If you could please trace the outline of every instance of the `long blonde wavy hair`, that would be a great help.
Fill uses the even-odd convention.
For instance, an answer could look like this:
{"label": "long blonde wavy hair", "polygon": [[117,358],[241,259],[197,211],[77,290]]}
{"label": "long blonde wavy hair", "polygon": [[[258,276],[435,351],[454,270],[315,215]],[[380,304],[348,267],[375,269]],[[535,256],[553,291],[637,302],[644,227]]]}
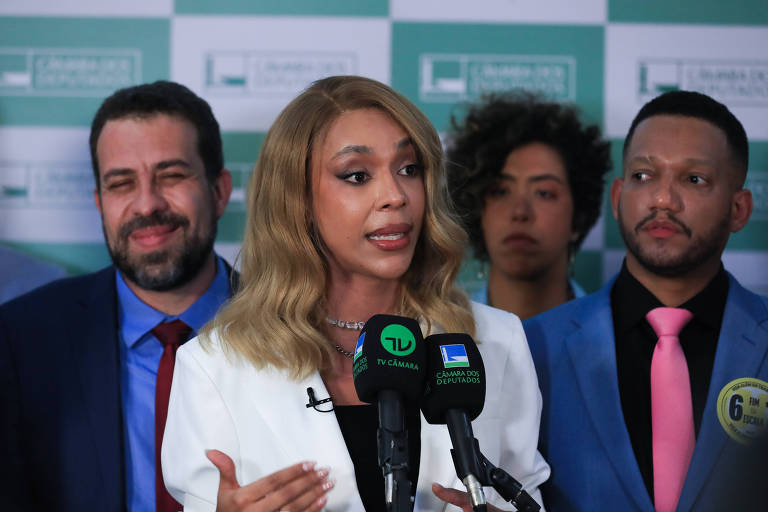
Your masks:
{"label": "long blonde wavy hair", "polygon": [[401,295],[397,314],[421,319],[428,333],[436,323],[447,331],[474,334],[474,322],[466,295],[454,286],[466,243],[466,235],[451,213],[445,180],[442,148],[438,135],[426,116],[406,98],[381,82],[357,76],[336,76],[317,81],[291,102],[279,115],[267,134],[248,186],[246,201],[248,207],[246,227],[241,253],[241,274],[236,295],[202,331],[203,347],[208,345],[211,333],[215,331],[225,352],[238,354],[258,368],[269,366],[288,371],[293,378],[302,378],[329,365],[334,348],[323,332],[328,265],[323,253],[323,244],[312,223],[311,160],[313,147],[321,141],[332,123],[343,112],[366,108],[380,109],[396,121],[410,137],[423,167],[426,203],[423,225],[410,267],[402,278]]}

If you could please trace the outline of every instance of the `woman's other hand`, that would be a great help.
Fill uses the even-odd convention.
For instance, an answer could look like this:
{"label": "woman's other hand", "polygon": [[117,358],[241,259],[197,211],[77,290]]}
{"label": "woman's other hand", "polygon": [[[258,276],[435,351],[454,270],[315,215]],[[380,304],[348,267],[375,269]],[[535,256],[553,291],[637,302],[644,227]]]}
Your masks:
{"label": "woman's other hand", "polygon": [[[446,488],[439,484],[433,482],[432,487],[433,493],[440,499],[447,503],[451,504],[462,509],[463,512],[473,512],[468,493],[452,488]],[[487,508],[488,512],[502,512],[500,509],[488,503]]]}
{"label": "woman's other hand", "polygon": [[314,463],[302,462],[285,468],[244,486],[240,486],[237,481],[234,463],[230,457],[218,450],[208,450],[205,455],[219,469],[220,479],[217,500],[217,512],[243,511],[254,512],[273,512],[278,511],[301,512],[319,512],[327,502],[326,493],[334,487],[334,482],[328,478],[329,474],[328,469],[317,469]]}

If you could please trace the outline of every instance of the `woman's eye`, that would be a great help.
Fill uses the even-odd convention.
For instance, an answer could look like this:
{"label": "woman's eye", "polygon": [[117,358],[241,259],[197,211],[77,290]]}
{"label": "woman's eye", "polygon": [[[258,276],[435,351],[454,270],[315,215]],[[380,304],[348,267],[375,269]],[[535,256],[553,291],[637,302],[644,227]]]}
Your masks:
{"label": "woman's eye", "polygon": [[421,174],[423,170],[423,166],[419,164],[411,164],[404,167],[397,173],[404,176],[417,176]]}
{"label": "woman's eye", "polygon": [[486,197],[493,198],[497,198],[505,196],[508,192],[506,188],[500,187],[490,187],[486,192]]}
{"label": "woman's eye", "polygon": [[346,173],[341,176],[343,180],[353,184],[362,184],[368,181],[368,174],[364,171],[355,171],[353,172]]}
{"label": "woman's eye", "polygon": [[553,192],[548,190],[537,190],[536,193],[537,196],[544,199],[554,199],[558,196]]}

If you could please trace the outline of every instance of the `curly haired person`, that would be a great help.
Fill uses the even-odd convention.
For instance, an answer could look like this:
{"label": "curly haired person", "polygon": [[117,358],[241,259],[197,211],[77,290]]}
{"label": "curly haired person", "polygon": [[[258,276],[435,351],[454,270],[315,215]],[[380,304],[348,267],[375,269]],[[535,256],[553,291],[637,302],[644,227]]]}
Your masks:
{"label": "curly haired person", "polygon": [[460,122],[454,117],[448,139],[448,179],[451,196],[464,222],[476,258],[488,262],[488,285],[471,298],[511,312],[525,319],[584,294],[580,286],[570,278],[570,263],[600,214],[605,175],[611,167],[609,143],[602,139],[599,126],[583,124],[575,107],[544,101],[533,93],[513,92],[489,95],[469,106],[466,116]]}

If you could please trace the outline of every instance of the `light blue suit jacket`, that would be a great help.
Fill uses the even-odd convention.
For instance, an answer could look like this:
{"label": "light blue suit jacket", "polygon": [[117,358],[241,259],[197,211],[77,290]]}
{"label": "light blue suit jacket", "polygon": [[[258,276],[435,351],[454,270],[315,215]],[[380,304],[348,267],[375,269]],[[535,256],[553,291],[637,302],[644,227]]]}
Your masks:
{"label": "light blue suit jacket", "polygon": [[[596,293],[568,303],[526,321],[524,325],[538,375],[543,401],[539,449],[553,469],[551,479],[543,488],[545,504],[550,512],[571,511],[654,511],[653,505],[643,482],[624,421],[618,386],[614,333],[610,302],[613,280]],[[720,390],[731,380],[744,377],[768,378],[768,298],[749,292],[730,275],[729,292],[723,318],[707,400],[691,464],[678,505],[678,511],[727,510],[734,483],[743,480],[742,475],[734,471],[749,454],[748,450],[734,441],[726,434],[717,417],[716,403]],[[754,491],[765,495],[764,486]]]}

